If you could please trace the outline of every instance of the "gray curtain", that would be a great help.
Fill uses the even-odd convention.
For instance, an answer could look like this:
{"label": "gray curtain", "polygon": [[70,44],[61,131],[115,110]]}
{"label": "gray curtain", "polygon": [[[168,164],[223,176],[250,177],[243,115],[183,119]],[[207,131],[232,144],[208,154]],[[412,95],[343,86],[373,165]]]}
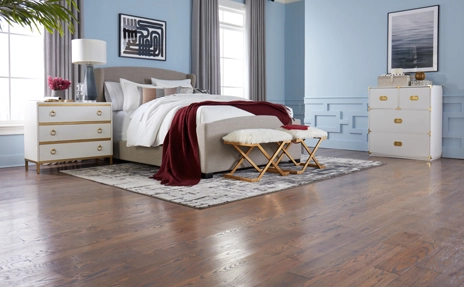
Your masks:
{"label": "gray curtain", "polygon": [[266,101],[266,72],[265,57],[266,59],[265,50],[265,2],[268,0],[246,0],[247,25],[247,29],[249,45],[248,55],[249,69],[249,99],[256,101]]}
{"label": "gray curtain", "polygon": [[[44,75],[45,77],[45,83],[48,76],[59,77],[70,80],[72,83],[71,87],[65,92],[66,96],[66,99],[74,99],[75,84],[80,81],[81,69],[79,65],[73,65],[71,61],[71,40],[74,39],[81,38],[82,31],[81,27],[82,23],[82,15],[73,7],[67,7],[73,10],[74,14],[79,22],[74,22],[75,31],[72,35],[67,29],[62,37],[58,32],[51,34],[45,30],[44,34],[44,59],[45,63],[44,67],[45,71]],[[78,8],[81,12],[83,8],[82,0],[76,0]],[[50,96],[51,92],[47,84],[45,87],[45,96]],[[63,6],[67,6],[66,1],[61,1]]]}
{"label": "gray curtain", "polygon": [[220,94],[221,90],[220,81],[220,38],[219,29],[218,6],[218,0],[192,0],[192,20],[191,31],[192,45],[191,49],[192,67],[192,73],[196,75],[197,79],[197,88],[206,89],[212,94]]}

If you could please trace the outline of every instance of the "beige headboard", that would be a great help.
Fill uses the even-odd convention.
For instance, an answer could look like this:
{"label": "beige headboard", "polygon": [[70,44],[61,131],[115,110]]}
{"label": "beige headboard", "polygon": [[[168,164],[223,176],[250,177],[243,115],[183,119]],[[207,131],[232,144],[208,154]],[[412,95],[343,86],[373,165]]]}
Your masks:
{"label": "beige headboard", "polygon": [[95,78],[98,96],[97,97],[98,102],[105,102],[104,93],[104,81],[120,82],[120,77],[134,82],[151,84],[151,78],[156,78],[160,79],[173,80],[191,79],[192,86],[195,87],[196,83],[196,76],[193,74],[187,74],[175,71],[163,69],[146,67],[124,66],[118,66],[114,67],[109,67],[95,68],[94,71]]}

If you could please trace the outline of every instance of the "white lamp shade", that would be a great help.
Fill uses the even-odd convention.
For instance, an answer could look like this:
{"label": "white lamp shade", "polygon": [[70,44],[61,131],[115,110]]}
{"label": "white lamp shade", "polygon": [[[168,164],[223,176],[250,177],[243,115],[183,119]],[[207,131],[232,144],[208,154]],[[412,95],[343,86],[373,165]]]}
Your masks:
{"label": "white lamp shade", "polygon": [[106,64],[106,42],[101,40],[89,39],[72,39],[72,63],[77,64],[84,64],[101,65]]}

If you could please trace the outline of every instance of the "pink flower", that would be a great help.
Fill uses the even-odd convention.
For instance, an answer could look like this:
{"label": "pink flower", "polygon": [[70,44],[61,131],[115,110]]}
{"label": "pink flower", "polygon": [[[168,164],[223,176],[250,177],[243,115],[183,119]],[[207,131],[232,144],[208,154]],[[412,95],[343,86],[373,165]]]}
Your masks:
{"label": "pink flower", "polygon": [[69,88],[71,84],[72,83],[68,80],[63,79],[59,77],[56,77],[54,78],[50,76],[48,76],[48,85],[51,90],[65,90]]}

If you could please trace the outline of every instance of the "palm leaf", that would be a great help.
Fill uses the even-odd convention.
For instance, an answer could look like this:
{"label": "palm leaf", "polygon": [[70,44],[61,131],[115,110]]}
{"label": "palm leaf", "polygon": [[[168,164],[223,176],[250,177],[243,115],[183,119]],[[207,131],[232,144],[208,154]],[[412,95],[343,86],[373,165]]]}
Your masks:
{"label": "palm leaf", "polygon": [[62,36],[66,27],[72,34],[74,31],[74,26],[73,22],[78,20],[77,19],[72,10],[72,8],[78,9],[76,2],[73,0],[64,0],[67,5],[62,5],[62,0],[0,0],[0,23],[4,20],[7,24],[12,25],[17,24],[24,27],[28,27],[32,29],[36,28],[37,29],[39,25],[43,25],[46,30],[51,33],[58,31]]}

